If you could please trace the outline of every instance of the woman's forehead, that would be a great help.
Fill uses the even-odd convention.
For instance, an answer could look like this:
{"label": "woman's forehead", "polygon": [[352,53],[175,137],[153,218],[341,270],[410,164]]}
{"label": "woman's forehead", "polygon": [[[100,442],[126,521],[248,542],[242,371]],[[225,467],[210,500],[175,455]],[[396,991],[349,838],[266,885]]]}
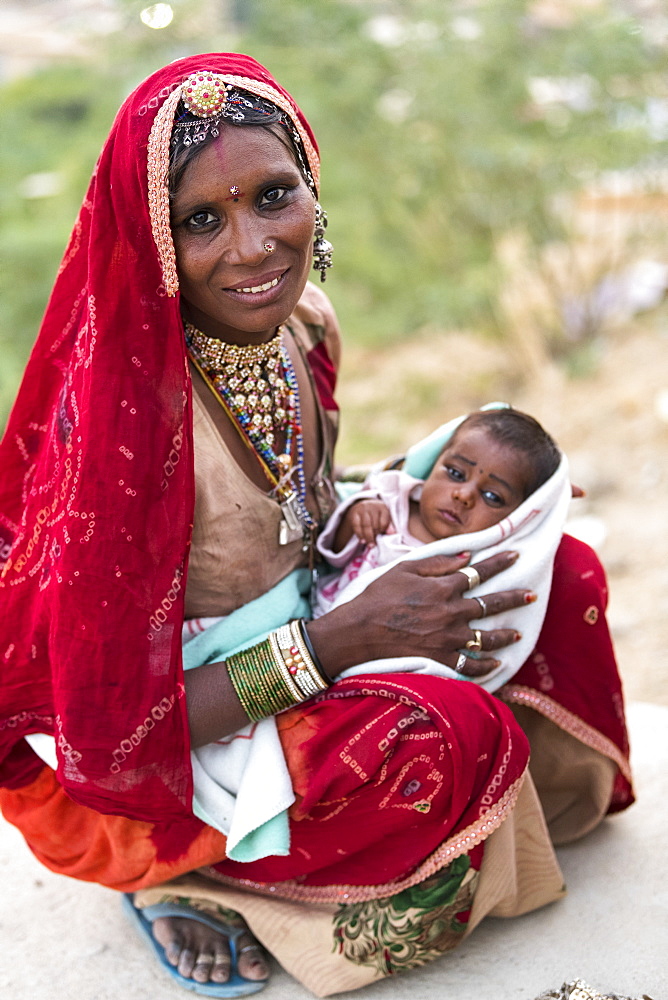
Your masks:
{"label": "woman's forehead", "polygon": [[208,143],[187,166],[174,198],[175,203],[186,200],[194,193],[209,189],[213,190],[225,185],[252,188],[284,178],[302,179],[301,171],[287,146],[274,134],[266,128],[255,126],[228,126],[221,128],[220,136]]}

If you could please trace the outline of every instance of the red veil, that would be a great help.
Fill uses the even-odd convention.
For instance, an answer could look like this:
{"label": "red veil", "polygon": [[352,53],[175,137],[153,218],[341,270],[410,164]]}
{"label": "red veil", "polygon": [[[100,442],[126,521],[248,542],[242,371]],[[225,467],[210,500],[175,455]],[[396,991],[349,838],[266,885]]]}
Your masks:
{"label": "red veil", "polygon": [[152,231],[148,200],[147,145],[156,113],[186,76],[202,68],[256,81],[255,89],[287,108],[303,136],[317,184],[317,147],[307,122],[290,97],[255,60],[239,54],[209,54],[178,60],[147,78],[121,107],[101,154],[66,251],[2,444],[0,455],[0,550],[4,568],[0,583],[3,610],[0,625],[0,785],[26,786],[43,766],[22,738],[33,732],[54,733],[58,750],[58,779],[71,798],[96,810],[146,820],[182,817],[189,810],[191,783],[181,661],[183,600],[194,500],[190,387],[177,293],[165,285]]}

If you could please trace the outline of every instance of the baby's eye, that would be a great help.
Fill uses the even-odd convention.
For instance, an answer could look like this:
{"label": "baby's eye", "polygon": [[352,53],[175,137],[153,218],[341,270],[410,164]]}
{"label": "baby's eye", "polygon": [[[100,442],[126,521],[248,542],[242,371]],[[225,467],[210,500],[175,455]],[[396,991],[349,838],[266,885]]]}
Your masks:
{"label": "baby's eye", "polygon": [[205,227],[217,221],[217,218],[210,212],[206,210],[202,210],[195,213],[186,220],[186,225],[192,229],[196,229]]}
{"label": "baby's eye", "polygon": [[261,197],[259,202],[260,206],[274,205],[281,201],[285,195],[288,189],[281,186],[275,186],[266,190]]}
{"label": "baby's eye", "polygon": [[460,482],[464,480],[464,475],[460,470],[455,467],[446,464],[444,467],[447,474],[451,479],[455,481]]}
{"label": "baby's eye", "polygon": [[483,491],[483,497],[486,503],[487,503],[491,506],[498,507],[505,505],[505,500],[498,494],[492,491]]}

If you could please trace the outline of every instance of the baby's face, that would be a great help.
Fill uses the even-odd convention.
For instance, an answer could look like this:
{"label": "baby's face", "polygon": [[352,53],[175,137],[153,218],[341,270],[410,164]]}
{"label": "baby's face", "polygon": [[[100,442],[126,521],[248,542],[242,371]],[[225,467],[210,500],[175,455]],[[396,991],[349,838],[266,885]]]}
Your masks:
{"label": "baby's face", "polygon": [[420,519],[426,533],[434,539],[478,531],[496,524],[513,511],[523,500],[530,477],[529,460],[525,455],[511,447],[497,442],[483,426],[461,427],[439,457],[430,475],[425,482],[419,504]]}

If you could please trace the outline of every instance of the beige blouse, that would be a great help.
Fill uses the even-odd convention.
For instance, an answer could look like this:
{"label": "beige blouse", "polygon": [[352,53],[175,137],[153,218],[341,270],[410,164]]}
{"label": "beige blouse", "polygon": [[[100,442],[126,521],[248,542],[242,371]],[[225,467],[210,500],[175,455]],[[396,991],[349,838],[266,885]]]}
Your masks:
{"label": "beige blouse", "polygon": [[[309,555],[301,540],[279,545],[279,528],[282,518],[279,504],[240,467],[221,433],[219,406],[209,388],[198,378],[193,376],[193,416],[195,471],[195,515],[185,600],[185,617],[190,618],[227,614],[263,594],[294,569],[308,564]],[[293,315],[287,323],[286,340],[298,377],[304,429],[305,469],[307,476],[307,507],[320,525],[330,515],[335,502],[330,476],[336,430],[334,417],[320,406],[305,355],[323,341],[336,367],[340,356],[338,323],[329,301],[320,289],[309,283]]]}

